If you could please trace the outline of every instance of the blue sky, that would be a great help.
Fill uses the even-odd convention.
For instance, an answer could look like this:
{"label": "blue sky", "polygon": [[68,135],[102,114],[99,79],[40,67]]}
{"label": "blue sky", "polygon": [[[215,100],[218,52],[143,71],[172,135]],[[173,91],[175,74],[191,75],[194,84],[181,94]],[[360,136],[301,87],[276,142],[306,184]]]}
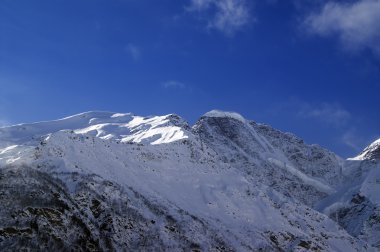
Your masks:
{"label": "blue sky", "polygon": [[268,124],[281,130],[295,133],[310,143],[317,143],[345,157],[354,155],[369,143],[380,137],[380,119],[378,112],[380,105],[380,0],[333,1],[291,0],[287,1],[273,0],[160,0],[2,0],[0,4],[0,125],[54,119],[88,110],[102,110],[133,113],[141,115],[177,113],[193,124],[204,113],[212,109],[235,111],[250,119]]}

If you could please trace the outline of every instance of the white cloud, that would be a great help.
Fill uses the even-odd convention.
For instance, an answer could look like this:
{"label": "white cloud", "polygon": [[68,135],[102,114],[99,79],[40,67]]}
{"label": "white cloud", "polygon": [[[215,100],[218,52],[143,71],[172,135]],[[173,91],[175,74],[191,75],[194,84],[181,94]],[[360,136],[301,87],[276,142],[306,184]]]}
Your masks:
{"label": "white cloud", "polygon": [[313,106],[307,103],[303,103],[298,114],[305,118],[310,118],[315,119],[328,125],[331,125],[337,127],[343,126],[347,124],[351,118],[351,114],[343,108],[338,104],[334,103],[324,103]]}
{"label": "white cloud", "polygon": [[368,48],[379,54],[380,54],[380,0],[357,0],[359,1],[349,3],[341,2],[326,2],[321,10],[310,15],[306,18],[305,23],[310,32],[323,36],[337,35],[345,47],[345,48],[355,50]]}
{"label": "white cloud", "polygon": [[207,28],[211,29],[215,29],[220,31],[224,33],[228,36],[231,36],[248,24],[251,19],[250,13],[248,5],[247,0],[192,0],[188,10],[197,12],[201,13],[203,12],[207,15],[212,15],[207,18]]}
{"label": "white cloud", "polygon": [[129,44],[125,47],[125,51],[135,60],[140,60],[141,56],[141,51],[139,47],[135,45],[130,43],[131,44]]}
{"label": "white cloud", "polygon": [[163,87],[166,88],[177,88],[182,89],[186,88],[186,85],[184,83],[174,80],[169,80],[171,81],[167,81],[162,84]]}

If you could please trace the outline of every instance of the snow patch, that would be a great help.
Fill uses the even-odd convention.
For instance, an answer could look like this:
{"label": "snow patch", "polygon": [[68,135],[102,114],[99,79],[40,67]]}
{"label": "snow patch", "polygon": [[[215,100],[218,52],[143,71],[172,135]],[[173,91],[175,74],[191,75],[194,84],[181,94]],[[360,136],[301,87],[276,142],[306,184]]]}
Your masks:
{"label": "snow patch", "polygon": [[7,147],[3,149],[0,149],[0,155],[1,155],[10,151],[16,148],[17,147],[19,146],[17,145],[13,145],[8,147]]}
{"label": "snow patch", "polygon": [[72,131],[77,134],[86,134],[103,139],[112,139],[117,141],[142,143],[143,142],[147,144],[160,144],[169,143],[189,138],[190,133],[178,125],[170,119],[171,115],[161,116],[154,116],[146,117],[134,116],[130,113],[96,112],[87,112],[63,118],[58,120],[34,123],[30,124],[23,124],[2,128],[0,130],[0,136],[2,141],[0,147],[7,147],[12,144],[25,144],[36,145],[39,139],[47,134],[67,130]]}
{"label": "snow patch", "polygon": [[11,164],[22,163],[29,163],[32,161],[34,152],[34,147],[29,146],[17,145],[12,145],[5,148],[1,149],[0,150],[0,167]]}
{"label": "snow patch", "polygon": [[149,141],[152,145],[169,143],[189,138],[189,137],[184,131],[181,127],[175,126],[171,124],[168,118],[170,115],[165,116],[156,116],[147,118],[136,116],[132,118],[134,119],[124,126],[125,127],[129,128],[132,133],[129,135],[122,138],[122,142],[134,142],[141,143],[139,142]]}

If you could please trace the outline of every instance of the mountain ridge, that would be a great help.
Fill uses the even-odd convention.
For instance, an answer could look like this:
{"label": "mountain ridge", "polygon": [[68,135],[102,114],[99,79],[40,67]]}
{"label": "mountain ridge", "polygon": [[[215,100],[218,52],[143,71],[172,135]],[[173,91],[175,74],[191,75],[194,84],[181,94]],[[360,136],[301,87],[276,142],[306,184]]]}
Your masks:
{"label": "mountain ridge", "polygon": [[[161,210],[155,213],[156,217],[177,224],[145,230],[156,234],[161,250],[184,249],[219,250],[223,247],[233,251],[270,250],[300,250],[305,249],[339,251],[378,250],[380,234],[372,220],[378,218],[377,207],[380,201],[376,195],[378,170],[377,165],[363,160],[343,160],[333,153],[316,145],[308,145],[301,139],[290,133],[284,133],[266,125],[247,120],[237,113],[217,111],[211,111],[204,115],[192,126],[176,114],[143,117],[128,113],[96,112],[86,112],[54,121],[0,128],[0,170],[10,178],[12,170],[20,170],[21,175],[34,171],[39,172],[50,181],[60,180],[65,201],[76,202],[78,193],[84,193],[76,180],[87,185],[92,175],[99,178],[95,184],[110,183],[127,192],[127,198],[137,194],[145,199],[143,204],[135,198],[134,203],[143,224],[148,226],[147,207],[153,204]],[[111,233],[122,237],[122,244],[110,233],[101,238],[96,234],[104,232],[97,227],[98,220],[87,204],[88,217],[79,215],[90,226],[88,236],[100,240],[94,246],[101,250],[131,248],[139,241],[135,230],[124,235],[122,230],[126,230],[124,223],[130,210],[125,209],[118,212],[107,210],[112,222]],[[201,223],[203,232],[218,232],[218,241],[213,241],[207,234],[202,244],[187,242],[194,235],[190,230]],[[65,222],[77,214],[69,210],[56,209],[58,215],[66,217]],[[68,235],[49,221],[45,220],[61,238]],[[18,211],[33,215],[28,209],[31,205],[20,203]],[[25,235],[34,241],[39,237],[32,227]],[[0,238],[6,241],[11,234],[3,235],[12,225],[0,231]],[[105,198],[100,199],[92,196],[104,206],[111,204]],[[368,214],[363,217],[357,207],[368,208]],[[121,196],[109,195],[118,204],[122,201]],[[344,187],[350,188],[347,193],[341,193]],[[17,219],[25,218],[13,212]],[[360,228],[351,228],[360,222]],[[160,248],[150,244],[152,250]],[[35,208],[41,211],[41,206],[37,204]],[[49,242],[54,243],[48,233]],[[38,214],[32,218],[39,218]],[[176,245],[169,245],[176,241]]]}

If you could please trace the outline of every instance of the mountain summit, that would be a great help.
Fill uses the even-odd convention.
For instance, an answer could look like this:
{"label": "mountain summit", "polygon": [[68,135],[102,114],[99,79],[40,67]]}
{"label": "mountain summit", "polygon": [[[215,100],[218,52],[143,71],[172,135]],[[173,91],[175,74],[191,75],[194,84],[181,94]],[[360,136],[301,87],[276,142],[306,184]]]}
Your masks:
{"label": "mountain summit", "polygon": [[367,147],[356,157],[351,160],[368,160],[379,161],[380,159],[380,139],[379,139],[375,141]]}
{"label": "mountain summit", "polygon": [[107,251],[143,250],[152,251],[372,251],[380,250],[380,198],[378,194],[380,175],[378,163],[366,161],[378,158],[378,146],[375,142],[356,158],[343,160],[333,153],[316,145],[309,145],[297,136],[246,119],[237,113],[214,110],[204,114],[192,127],[178,115],[152,116],[137,116],[130,113],[88,112],[53,121],[18,125],[0,128],[0,204],[0,249],[64,250]]}

